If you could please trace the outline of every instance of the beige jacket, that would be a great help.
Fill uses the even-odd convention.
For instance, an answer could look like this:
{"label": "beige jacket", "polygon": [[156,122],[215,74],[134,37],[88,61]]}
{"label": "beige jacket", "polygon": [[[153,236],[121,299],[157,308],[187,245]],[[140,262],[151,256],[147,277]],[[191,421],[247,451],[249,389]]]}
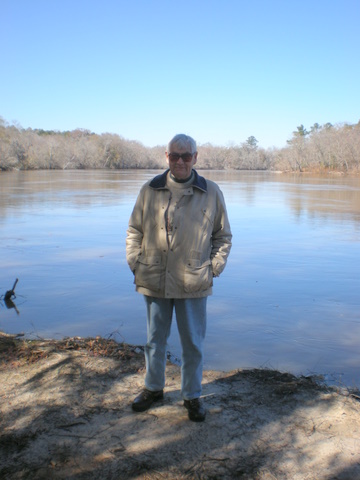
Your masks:
{"label": "beige jacket", "polygon": [[168,207],[171,193],[166,186],[167,171],[143,185],[141,189],[130,218],[127,232],[126,249],[127,262],[135,275],[136,290],[145,295],[164,298],[189,298],[209,296],[212,292],[213,278],[219,275],[224,270],[231,247],[231,232],[223,196],[217,184],[202,177],[194,170],[195,177],[192,185],[186,189],[174,212],[172,237],[170,243],[166,229],[165,213]]}

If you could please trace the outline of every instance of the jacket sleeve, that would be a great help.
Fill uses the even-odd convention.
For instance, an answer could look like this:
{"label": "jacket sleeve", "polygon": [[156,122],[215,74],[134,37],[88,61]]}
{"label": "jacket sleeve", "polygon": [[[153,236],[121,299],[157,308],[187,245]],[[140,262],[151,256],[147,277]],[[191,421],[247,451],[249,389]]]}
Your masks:
{"label": "jacket sleeve", "polygon": [[126,256],[127,262],[132,272],[135,272],[136,264],[138,260],[142,250],[143,232],[143,200],[144,202],[143,188],[139,194],[129,220],[129,223],[127,231],[126,244]]}
{"label": "jacket sleeve", "polygon": [[217,199],[216,212],[212,237],[212,243],[211,258],[213,274],[216,277],[220,275],[224,269],[232,246],[231,240],[232,238],[231,230],[228,217],[224,198],[220,188],[217,193]]}

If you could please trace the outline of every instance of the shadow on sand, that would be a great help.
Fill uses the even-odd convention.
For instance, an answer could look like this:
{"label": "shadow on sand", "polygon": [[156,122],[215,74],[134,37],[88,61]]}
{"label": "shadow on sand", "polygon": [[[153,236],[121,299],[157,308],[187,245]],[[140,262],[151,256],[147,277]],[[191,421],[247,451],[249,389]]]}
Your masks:
{"label": "shadow on sand", "polygon": [[180,371],[178,366],[169,364],[167,368],[167,382],[164,400],[146,412],[135,414],[131,409],[131,401],[142,387],[144,372],[143,356],[136,348],[106,341],[102,339],[70,339],[62,342],[33,342],[27,350],[22,342],[8,341],[8,347],[3,349],[0,370],[1,391],[0,478],[8,479],[194,479],[348,479],[360,478],[360,442],[357,437],[360,426],[360,408],[355,396],[343,396],[311,379],[269,370],[249,370],[226,373],[205,371],[203,394],[208,413],[206,421],[200,424],[189,422],[179,394]]}

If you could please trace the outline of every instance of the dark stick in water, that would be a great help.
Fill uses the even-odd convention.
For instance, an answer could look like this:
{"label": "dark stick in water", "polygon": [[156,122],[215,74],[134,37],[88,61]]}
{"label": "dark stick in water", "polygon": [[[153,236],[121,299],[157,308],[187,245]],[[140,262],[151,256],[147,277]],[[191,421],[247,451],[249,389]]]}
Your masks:
{"label": "dark stick in water", "polygon": [[18,282],[18,281],[17,277],[12,288],[12,290],[10,290],[6,291],[4,298],[6,300],[10,299],[11,297],[11,296],[15,295],[15,292],[14,291],[16,286]]}

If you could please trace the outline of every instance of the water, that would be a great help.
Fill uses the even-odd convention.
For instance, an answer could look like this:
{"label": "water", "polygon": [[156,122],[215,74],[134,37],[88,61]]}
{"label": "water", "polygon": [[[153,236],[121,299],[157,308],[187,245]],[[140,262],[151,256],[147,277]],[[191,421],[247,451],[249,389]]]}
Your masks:
{"label": "water", "polygon": [[[233,233],[233,247],[226,270],[219,279],[215,279],[214,294],[209,300],[205,368],[228,370],[239,368],[268,367],[299,374],[323,374],[329,383],[360,387],[360,280],[359,269],[360,247],[360,178],[344,176],[294,176],[264,172],[201,172],[219,184],[225,196]],[[65,336],[109,336],[135,344],[145,344],[145,308],[142,296],[134,292],[133,277],[125,261],[125,237],[128,220],[140,186],[159,171],[149,171],[57,171],[53,172],[13,172],[0,174],[0,295],[12,288],[15,278],[19,278],[13,306],[0,301],[0,329],[9,333],[23,332],[30,337],[61,338]],[[169,349],[175,356],[181,356],[175,322],[169,342]]]}

